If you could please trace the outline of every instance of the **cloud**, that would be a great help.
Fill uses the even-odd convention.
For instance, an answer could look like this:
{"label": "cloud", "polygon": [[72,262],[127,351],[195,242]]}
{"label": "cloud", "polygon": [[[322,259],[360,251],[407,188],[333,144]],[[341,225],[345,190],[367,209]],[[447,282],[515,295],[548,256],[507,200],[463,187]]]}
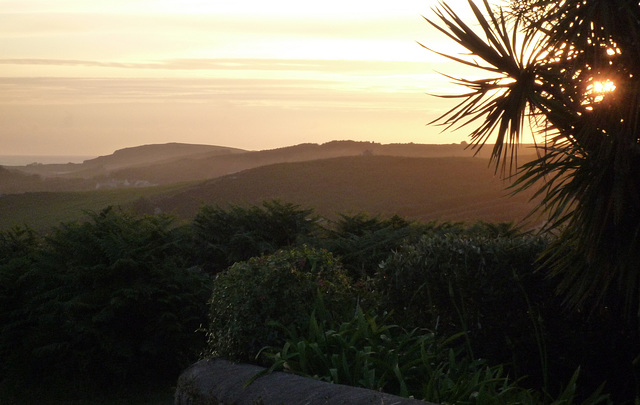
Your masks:
{"label": "cloud", "polygon": [[219,144],[252,149],[263,149],[305,142],[321,142],[337,139],[373,140],[379,142],[425,142],[428,134],[439,131],[424,125],[442,113],[443,102],[420,92],[386,92],[371,88],[355,89],[343,87],[340,83],[325,80],[215,79],[84,78],[44,78],[0,78],[0,135],[4,149],[23,154],[46,153],[91,153],[104,154],[119,148],[138,144],[176,141]]}
{"label": "cloud", "polygon": [[[145,83],[144,86],[151,86],[171,80],[184,86],[196,79],[201,79],[196,86],[202,86],[205,90],[211,83],[235,86],[251,86],[255,92],[273,88],[275,82],[279,88],[299,88],[310,94],[320,89],[336,93],[389,94],[442,94],[459,93],[461,89],[436,72],[451,72],[451,62],[437,63],[386,61],[318,60],[302,59],[262,59],[228,58],[174,59],[144,62],[119,62],[92,60],[60,59],[0,59],[0,65],[14,65],[14,70],[51,69],[56,66],[64,70],[61,76],[84,87],[89,83],[107,79],[142,79],[125,81],[121,83]],[[21,76],[26,78],[39,75],[32,74]],[[22,65],[30,68],[19,69]]]}
{"label": "cloud", "polygon": [[161,63],[132,63],[110,62],[104,62],[88,60],[58,59],[23,58],[17,58],[15,59],[0,59],[0,64],[9,65],[28,65],[51,66],[72,66],[95,67],[124,68],[122,69],[154,69],[163,68]]}
{"label": "cloud", "polygon": [[0,31],[0,55],[16,58],[34,58],[138,60],[154,54],[162,58],[172,57],[213,56],[220,57],[288,57],[346,59],[399,60],[421,60],[426,54],[414,41],[431,42],[430,38],[446,38],[441,34],[436,36],[436,31],[416,13],[402,16],[371,16],[355,14],[309,16],[304,18],[297,18],[275,15],[268,18],[256,15],[177,14],[160,14],[150,10],[148,14],[78,13],[14,13],[0,12],[3,27]]}
{"label": "cloud", "polygon": [[118,68],[119,69],[152,69],[175,70],[266,70],[328,72],[342,72],[357,73],[363,75],[372,74],[383,71],[392,73],[413,72],[424,72],[433,69],[434,65],[423,62],[348,60],[315,59],[272,59],[258,58],[172,59],[154,62],[118,62],[70,59],[16,58],[0,59],[0,64],[9,65],[69,66]]}
{"label": "cloud", "polygon": [[370,88],[361,89],[345,87],[342,83],[324,80],[232,79],[160,79],[138,78],[0,78],[0,104],[29,105],[104,103],[203,103],[245,106],[256,105],[268,105],[292,109],[344,108],[351,109],[378,109],[382,110],[403,109],[419,109],[424,107],[415,101],[424,100],[428,96],[415,92],[388,92]]}
{"label": "cloud", "polygon": [[421,17],[418,12],[401,16],[366,16],[355,14],[329,15],[312,15],[305,17],[293,17],[284,15],[262,16],[258,15],[180,14],[164,14],[156,13],[152,10],[144,14],[130,13],[102,13],[68,12],[47,13],[39,12],[5,13],[0,12],[3,18],[3,29],[0,35],[4,37],[26,36],[35,37],[45,35],[74,35],[95,32],[114,33],[118,32],[137,33],[153,32],[213,34],[248,35],[299,37],[348,38],[418,40],[426,32],[436,32]]}

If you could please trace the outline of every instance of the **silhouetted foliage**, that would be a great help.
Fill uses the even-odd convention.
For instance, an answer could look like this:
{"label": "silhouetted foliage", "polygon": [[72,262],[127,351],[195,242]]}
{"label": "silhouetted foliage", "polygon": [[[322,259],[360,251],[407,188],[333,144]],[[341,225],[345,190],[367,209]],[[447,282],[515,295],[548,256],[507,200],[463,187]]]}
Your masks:
{"label": "silhouetted foliage", "polygon": [[[27,229],[15,228],[0,234],[0,401],[38,397],[45,399],[102,396],[173,383],[177,375],[199,352],[252,362],[261,347],[285,345],[291,330],[298,334],[296,348],[282,351],[293,362],[309,350],[316,350],[326,337],[340,339],[337,353],[316,358],[340,363],[341,371],[380,381],[370,370],[395,370],[394,382],[423,371],[415,367],[435,367],[425,391],[464,394],[469,387],[483,387],[485,395],[501,388],[494,382],[503,381],[512,391],[523,387],[546,391],[544,398],[575,402],[575,395],[585,398],[607,379],[606,389],[618,401],[634,399],[638,373],[628,355],[638,350],[640,338],[622,326],[620,312],[609,308],[588,317],[580,311],[562,311],[551,282],[534,269],[535,258],[553,238],[525,234],[511,224],[413,223],[397,216],[386,219],[365,214],[347,215],[319,230],[310,212],[293,205],[276,202],[257,207],[205,210],[200,223],[176,226],[168,215],[137,216],[111,208],[89,215],[84,222],[62,223],[44,238]],[[242,246],[270,246],[255,257],[237,262],[211,278],[202,268],[205,262],[194,247],[194,232],[205,232],[195,239],[204,245],[208,219],[224,233],[224,223],[235,226],[228,239],[212,239],[220,250],[242,256]],[[410,348],[411,353],[381,353],[385,367],[355,369],[340,359],[376,357],[371,343],[381,348]],[[449,341],[452,351],[434,360],[427,342],[440,342],[440,337],[460,336],[464,338]],[[317,328],[318,343],[299,333],[313,329],[313,318]],[[375,316],[365,316],[369,309],[384,316],[384,323],[375,324]],[[209,311],[208,334],[196,332],[206,322]],[[574,383],[580,366],[580,388]],[[272,233],[259,230],[264,223]],[[386,331],[406,331],[398,335]]]}
{"label": "silhouetted foliage", "polygon": [[539,187],[543,209],[549,213],[549,228],[559,230],[562,236],[554,241],[547,252],[545,262],[559,281],[559,288],[569,305],[576,308],[586,307],[597,313],[607,307],[626,312],[637,323],[640,312],[640,140],[640,5],[637,0],[513,0],[510,12],[494,9],[484,0],[485,12],[469,1],[481,34],[477,34],[448,6],[444,4],[435,12],[441,23],[429,22],[454,41],[468,50],[473,59],[444,55],[465,65],[481,69],[491,77],[480,79],[455,78],[456,82],[468,88],[469,92],[456,97],[463,100],[438,120],[448,128],[480,122],[470,135],[473,146],[479,148],[492,138],[496,141],[491,155],[497,167],[514,169],[517,165],[515,147],[522,141],[526,122],[544,139],[538,147],[539,157],[520,167],[517,188]]}
{"label": "silhouetted foliage", "polygon": [[340,219],[328,225],[324,237],[316,242],[337,256],[351,277],[356,280],[365,279],[372,276],[376,271],[378,264],[389,256],[393,250],[402,245],[411,235],[415,236],[422,231],[422,227],[411,223],[396,215],[387,219],[382,219],[378,216],[372,217],[364,213],[353,215],[340,214]]}
{"label": "silhouetted foliage", "polygon": [[[174,381],[180,371],[196,358],[204,343],[204,334],[194,333],[206,320],[206,300],[210,293],[209,277],[199,271],[186,268],[186,260],[177,251],[170,218],[161,216],[139,218],[108,208],[101,212],[89,214],[89,220],[81,223],[65,223],[54,229],[37,250],[17,249],[29,254],[19,262],[15,259],[1,265],[3,301],[0,316],[3,322],[0,338],[1,376],[0,391],[20,397],[42,396],[49,401],[57,396],[76,397],[113,394]],[[0,241],[15,240],[18,234],[4,234]],[[32,245],[28,236],[21,236],[27,248]]]}
{"label": "silhouetted foliage", "polygon": [[0,233],[0,265],[5,265],[9,264],[13,261],[31,258],[34,252],[38,247],[39,243],[39,239],[35,232],[29,228],[16,227]]}
{"label": "silhouetted foliage", "polygon": [[449,232],[427,234],[420,241],[402,247],[380,266],[373,282],[381,309],[392,313],[392,320],[406,328],[425,327],[447,336],[464,330],[471,351],[475,357],[486,359],[492,365],[503,364],[511,376],[524,379],[521,384],[536,389],[544,388],[552,396],[558,395],[577,368],[581,368],[579,394],[587,396],[606,379],[607,389],[614,397],[628,400],[635,395],[637,373],[625,357],[639,341],[637,335],[626,335],[614,326],[621,319],[603,317],[587,319],[581,312],[563,310],[561,302],[554,293],[554,284],[540,272],[536,272],[536,260],[549,241],[546,237],[528,235],[514,236],[490,236],[479,234],[473,228],[457,229],[450,227]]}
{"label": "silhouetted foliage", "polygon": [[343,266],[354,280],[365,280],[372,277],[377,273],[379,264],[389,258],[397,250],[404,246],[419,241],[421,237],[427,234],[432,235],[455,234],[459,235],[492,237],[505,236],[516,236],[520,234],[520,229],[510,223],[492,223],[480,222],[470,225],[462,223],[425,223],[411,222],[397,215],[384,219],[379,216],[371,216],[365,213],[361,213],[353,215],[340,214],[340,219],[328,224],[321,236],[317,238],[315,243],[330,251],[339,258]]}
{"label": "silhouetted foliage", "polygon": [[276,201],[265,201],[262,207],[253,206],[247,207],[233,205],[226,209],[220,207],[204,206],[193,220],[196,262],[210,273],[215,273],[225,269],[234,263],[274,252],[281,248],[295,245],[302,238],[310,236],[315,228],[315,221],[310,216],[314,210],[302,209],[297,205]]}

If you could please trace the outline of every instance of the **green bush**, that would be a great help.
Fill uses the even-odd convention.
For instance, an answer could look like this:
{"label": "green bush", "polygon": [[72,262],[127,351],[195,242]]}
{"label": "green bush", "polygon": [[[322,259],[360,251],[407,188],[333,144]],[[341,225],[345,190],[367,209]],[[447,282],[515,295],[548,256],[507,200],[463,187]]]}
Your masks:
{"label": "green bush", "polygon": [[33,230],[26,228],[17,227],[0,233],[0,265],[5,265],[16,260],[22,260],[32,256],[39,244],[39,238]]}
{"label": "green bush", "polygon": [[581,368],[579,396],[589,397],[588,389],[606,381],[612,395],[625,392],[621,396],[628,399],[634,385],[630,380],[636,371],[629,369],[628,354],[638,342],[637,335],[622,333],[613,326],[615,318],[608,313],[589,318],[579,312],[566,310],[555,291],[555,285],[538,266],[537,259],[548,243],[547,237],[494,232],[491,227],[480,225],[462,230],[453,228],[453,232],[433,232],[424,236],[419,242],[405,246],[380,265],[373,284],[381,306],[394,314],[393,321],[406,327],[429,327],[446,335],[465,330],[469,348],[476,357],[484,358],[492,364],[504,364],[512,375],[527,378],[524,382],[529,387],[543,388],[552,395],[560,395],[564,382],[569,381],[577,368]]}
{"label": "green bush", "polygon": [[[460,335],[449,339],[443,339],[426,330],[414,329],[410,331],[388,323],[388,317],[380,319],[375,313],[364,313],[359,307],[352,318],[344,322],[324,320],[318,323],[315,313],[311,315],[308,331],[302,333],[294,328],[286,328],[289,337],[283,346],[266,348],[260,353],[272,363],[270,370],[282,370],[334,383],[366,388],[403,396],[413,396],[431,401],[454,401],[468,398],[479,386],[469,385],[462,380],[471,380],[470,375],[482,368],[481,362],[469,362],[463,359],[463,351],[458,349],[455,344]],[[492,375],[494,386],[501,387],[506,380]],[[429,397],[423,397],[427,389]]]}
{"label": "green bush", "polygon": [[[545,238],[531,236],[487,237],[482,234],[446,233],[425,236],[417,243],[405,246],[381,264],[374,281],[374,288],[380,296],[382,307],[394,313],[394,320],[407,327],[424,327],[435,328],[446,334],[466,331],[478,355],[494,359],[498,362],[540,363],[541,348],[538,344],[542,331],[538,329],[538,313],[545,310],[536,305],[548,305],[557,308],[552,289],[541,274],[535,272],[535,261],[546,245]],[[504,349],[516,347],[513,351]]]}
{"label": "green bush", "polygon": [[348,308],[353,308],[349,282],[337,260],[329,252],[304,246],[299,248],[279,251],[271,255],[253,258],[245,262],[239,262],[215,277],[210,303],[209,354],[236,360],[253,361],[261,347],[283,343],[284,335],[272,322],[293,326],[305,325],[316,299],[324,300],[332,311],[341,312]]}
{"label": "green bush", "polygon": [[434,325],[438,319],[442,327],[452,326],[457,331],[467,328],[471,330],[482,329],[488,321],[497,321],[485,318],[493,313],[502,318],[510,309],[528,311],[527,298],[523,293],[522,284],[541,282],[543,277],[535,273],[535,262],[547,242],[544,238],[527,236],[513,237],[499,237],[469,236],[462,234],[449,233],[441,235],[425,235],[419,242],[404,246],[398,250],[386,261],[380,264],[376,274],[375,287],[383,297],[386,308],[396,311],[406,324],[417,326]]}
{"label": "green bush", "polygon": [[0,233],[0,360],[0,402],[2,402],[3,394],[12,384],[11,376],[21,372],[11,360],[15,358],[15,351],[18,347],[24,331],[29,327],[24,315],[25,302],[28,297],[17,288],[21,278],[34,262],[39,241],[35,234],[29,229],[16,228]]}
{"label": "green bush", "polygon": [[254,257],[272,253],[279,249],[296,245],[300,239],[309,236],[315,228],[315,221],[310,217],[312,210],[299,209],[299,206],[288,203],[284,204],[278,201],[265,201],[262,208],[257,206],[245,207],[233,205],[226,209],[218,207],[204,206],[193,220],[194,242],[194,254],[196,263],[210,273],[216,273],[225,269],[236,262],[244,261]]}
{"label": "green bush", "polygon": [[382,219],[378,217],[371,217],[364,213],[354,215],[340,215],[340,218],[325,229],[324,237],[316,241],[319,245],[330,251],[339,258],[345,269],[354,280],[365,280],[374,274],[379,263],[387,259],[393,250],[405,243],[407,239],[422,232],[422,227],[407,221],[398,216],[394,216],[388,219]]}
{"label": "green bush", "polygon": [[378,216],[370,216],[365,213],[360,213],[355,215],[347,215],[341,214],[339,219],[331,223],[324,230],[324,234],[316,243],[330,251],[341,260],[343,266],[354,280],[366,280],[374,276],[380,263],[390,258],[394,252],[409,244],[417,243],[425,234],[433,237],[447,235],[455,235],[467,237],[506,237],[518,235],[519,229],[510,223],[495,223],[478,222],[469,226],[462,223],[430,223],[424,224],[408,221],[397,215],[384,219]]}
{"label": "green bush", "polygon": [[42,395],[48,397],[86,396],[111,394],[174,381],[181,369],[195,359],[204,346],[205,336],[194,332],[206,321],[206,300],[210,293],[210,279],[206,274],[185,267],[169,218],[160,216],[139,218],[111,209],[107,209],[98,214],[91,214],[87,222],[62,224],[25,260],[1,264],[0,270],[3,280],[3,299],[8,301],[0,310],[0,318],[4,321],[0,334],[0,356],[2,360],[1,388],[5,395]]}

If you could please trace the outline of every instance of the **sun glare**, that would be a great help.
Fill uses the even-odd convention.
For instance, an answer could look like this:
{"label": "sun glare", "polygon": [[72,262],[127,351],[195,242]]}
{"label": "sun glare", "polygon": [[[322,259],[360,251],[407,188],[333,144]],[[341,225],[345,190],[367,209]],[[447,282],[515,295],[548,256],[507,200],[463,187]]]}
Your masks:
{"label": "sun glare", "polygon": [[606,93],[609,92],[614,91],[616,87],[614,83],[609,80],[605,80],[607,81],[597,81],[592,85],[592,89],[593,93],[598,94]]}
{"label": "sun glare", "polygon": [[589,103],[596,103],[601,102],[604,98],[606,94],[615,91],[616,87],[614,82],[608,79],[604,80],[596,80],[587,86],[586,93],[589,99]]}

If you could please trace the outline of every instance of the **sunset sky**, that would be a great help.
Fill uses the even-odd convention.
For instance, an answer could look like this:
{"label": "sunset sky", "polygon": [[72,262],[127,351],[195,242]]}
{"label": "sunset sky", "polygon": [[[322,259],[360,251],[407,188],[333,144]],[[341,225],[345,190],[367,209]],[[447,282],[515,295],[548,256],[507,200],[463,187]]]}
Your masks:
{"label": "sunset sky", "polygon": [[[398,0],[394,1],[324,0],[319,2],[238,0],[113,0],[107,1],[65,0],[0,0],[0,155],[106,155],[120,148],[153,143],[179,142],[219,145],[254,150],[274,148],[308,142],[318,143],[347,139],[388,143],[453,143],[467,139],[465,130],[443,134],[440,127],[425,125],[450,107],[450,102],[426,94],[459,91],[437,72],[459,72],[457,66],[418,46],[417,41],[439,50],[453,52],[452,44],[428,25],[421,16],[433,17],[432,9],[439,3],[434,0]],[[446,3],[467,16],[469,8],[465,0],[450,0]]]}

